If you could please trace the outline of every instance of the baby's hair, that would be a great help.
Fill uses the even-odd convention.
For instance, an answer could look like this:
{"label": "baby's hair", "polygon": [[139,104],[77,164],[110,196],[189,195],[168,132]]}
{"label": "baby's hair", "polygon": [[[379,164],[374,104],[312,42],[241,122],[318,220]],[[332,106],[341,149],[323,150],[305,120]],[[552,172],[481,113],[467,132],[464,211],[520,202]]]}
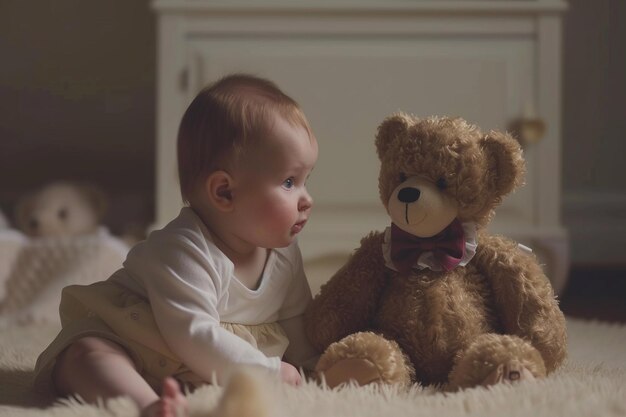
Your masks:
{"label": "baby's hair", "polygon": [[200,91],[184,113],[179,129],[177,146],[179,179],[183,201],[187,203],[199,181],[204,181],[211,172],[226,168],[240,157],[250,144],[261,139],[271,128],[273,115],[278,115],[291,124],[305,128],[311,137],[311,131],[305,116],[297,103],[292,98],[285,94],[271,81],[250,75],[242,74],[233,74],[224,77]]}

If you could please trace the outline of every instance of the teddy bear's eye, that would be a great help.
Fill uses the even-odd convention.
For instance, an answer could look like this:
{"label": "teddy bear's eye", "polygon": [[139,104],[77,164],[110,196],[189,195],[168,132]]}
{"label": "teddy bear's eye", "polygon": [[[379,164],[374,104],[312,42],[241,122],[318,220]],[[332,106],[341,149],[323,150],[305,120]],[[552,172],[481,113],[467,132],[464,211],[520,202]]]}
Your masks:
{"label": "teddy bear's eye", "polygon": [[400,182],[404,182],[408,179],[407,175],[404,172],[400,172],[398,177]]}
{"label": "teddy bear's eye", "polygon": [[442,190],[446,189],[448,185],[446,180],[442,177],[440,177],[436,182],[436,186],[441,190]]}
{"label": "teddy bear's eye", "polygon": [[61,220],[65,220],[67,217],[67,213],[68,215],[67,209],[63,208],[58,211],[58,216]]}
{"label": "teddy bear's eye", "polygon": [[39,225],[39,223],[37,219],[33,218],[29,220],[29,227],[33,230],[37,230]]}

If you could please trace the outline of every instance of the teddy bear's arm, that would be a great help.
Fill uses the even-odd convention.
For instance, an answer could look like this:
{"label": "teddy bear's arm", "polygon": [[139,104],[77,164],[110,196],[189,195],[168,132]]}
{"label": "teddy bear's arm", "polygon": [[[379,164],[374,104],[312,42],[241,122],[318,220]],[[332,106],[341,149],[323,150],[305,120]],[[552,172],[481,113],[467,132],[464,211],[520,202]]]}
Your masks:
{"label": "teddy bear's arm", "polygon": [[377,301],[384,284],[386,275],[382,251],[383,233],[372,233],[361,240],[361,245],[342,268],[321,288],[320,292],[309,305],[305,317],[305,328],[308,338],[316,349],[321,352],[329,345],[347,335],[357,331],[367,329],[377,306]]}
{"label": "teddy bear's arm", "polygon": [[490,282],[494,293],[494,300],[498,316],[507,333],[514,334],[530,341],[542,355],[548,372],[554,370],[566,357],[566,328],[564,316],[559,308],[549,281],[543,272],[534,255],[524,253],[516,243],[502,237],[485,235],[480,237],[475,265]]}

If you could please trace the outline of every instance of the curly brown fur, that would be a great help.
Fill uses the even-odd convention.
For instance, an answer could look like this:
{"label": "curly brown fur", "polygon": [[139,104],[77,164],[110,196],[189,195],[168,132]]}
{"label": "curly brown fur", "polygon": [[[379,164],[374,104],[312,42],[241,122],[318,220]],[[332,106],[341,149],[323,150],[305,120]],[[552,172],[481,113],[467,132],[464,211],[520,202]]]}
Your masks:
{"label": "curly brown fur", "polygon": [[[397,344],[414,369],[416,382],[446,384],[452,369],[456,387],[475,385],[501,360],[515,361],[537,376],[555,370],[566,356],[566,334],[564,317],[559,309],[549,282],[534,256],[523,253],[513,241],[481,232],[478,237],[478,253],[466,266],[458,266],[448,272],[436,272],[429,269],[413,269],[405,275],[386,267],[382,251],[383,233],[374,233],[362,240],[360,247],[345,266],[331,278],[311,304],[306,315],[307,335],[321,352],[331,345],[326,354],[340,361],[342,351],[332,344],[353,333],[370,330]],[[507,134],[495,132],[484,134],[475,126],[459,118],[432,117],[420,119],[404,114],[395,114],[384,120],[377,132],[376,147],[381,163],[379,186],[381,200],[395,223],[392,203],[407,209],[413,203],[401,200],[398,193],[402,187],[417,187],[424,178],[437,199],[448,203],[460,222],[473,222],[480,229],[487,225],[501,199],[522,183],[524,164],[519,144]],[[428,211],[428,201],[415,201],[413,207],[418,214],[438,215]],[[518,347],[508,352],[514,356],[502,356],[509,345]],[[404,216],[405,228],[411,229],[409,216]],[[423,191],[418,197],[429,198]],[[374,348],[365,343],[365,350]]]}
{"label": "curly brown fur", "polygon": [[480,384],[501,364],[511,361],[517,361],[523,367],[529,370],[534,377],[542,377],[546,375],[546,369],[541,354],[528,342],[518,337],[514,336],[495,334],[485,334],[478,337],[466,351],[460,352],[455,361],[455,366],[450,375],[448,389],[453,390],[472,387]]}
{"label": "curly brown fur", "polygon": [[414,371],[409,360],[404,354],[396,342],[385,338],[372,332],[358,332],[344,338],[338,342],[331,345],[317,364],[315,371],[322,374],[338,362],[347,359],[365,359],[372,363],[377,370],[377,381],[385,383],[392,383],[407,386],[414,378]]}
{"label": "curly brown fur", "polygon": [[378,295],[385,284],[385,271],[384,262],[379,253],[383,238],[381,233],[373,233],[361,240],[361,247],[351,256],[346,265],[335,274],[333,278],[321,287],[320,294],[312,302],[305,315],[305,330],[314,347],[320,351],[324,351],[330,344],[356,331],[369,328],[378,305]]}
{"label": "curly brown fur", "polygon": [[[456,200],[460,205],[459,218],[472,219],[481,226],[488,223],[496,206],[501,202],[502,197],[521,184],[524,170],[524,163],[519,144],[508,135],[492,131],[487,135],[483,134],[479,128],[459,118],[430,117],[425,119],[411,119],[405,115],[394,115],[383,122],[378,132],[376,143],[381,163],[379,178],[379,191],[382,202],[385,206],[393,189],[402,182],[401,174],[408,176],[419,174],[435,183],[440,177],[446,180],[448,187],[445,192]],[[390,129],[386,126],[390,121],[394,126],[392,130],[393,136],[387,136]],[[398,123],[399,117],[403,123]]]}
{"label": "curly brown fur", "polygon": [[481,243],[473,263],[488,279],[494,295],[494,303],[499,313],[504,332],[526,338],[541,352],[550,373],[562,363],[566,356],[566,328],[564,316],[560,310],[548,278],[544,274],[535,257],[520,250],[516,243],[503,237],[484,234],[479,237]]}

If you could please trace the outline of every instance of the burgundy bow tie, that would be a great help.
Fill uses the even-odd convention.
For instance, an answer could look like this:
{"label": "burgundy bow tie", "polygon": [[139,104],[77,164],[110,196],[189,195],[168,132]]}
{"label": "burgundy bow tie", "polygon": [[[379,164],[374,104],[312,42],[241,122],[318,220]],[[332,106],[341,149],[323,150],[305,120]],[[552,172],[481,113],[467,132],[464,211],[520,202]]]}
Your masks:
{"label": "burgundy bow tie", "polygon": [[400,273],[408,273],[420,257],[423,252],[433,252],[435,258],[444,270],[449,271],[458,265],[465,254],[465,239],[463,227],[458,219],[455,219],[449,226],[437,235],[427,238],[421,238],[404,231],[392,223],[391,230],[391,259]]}

